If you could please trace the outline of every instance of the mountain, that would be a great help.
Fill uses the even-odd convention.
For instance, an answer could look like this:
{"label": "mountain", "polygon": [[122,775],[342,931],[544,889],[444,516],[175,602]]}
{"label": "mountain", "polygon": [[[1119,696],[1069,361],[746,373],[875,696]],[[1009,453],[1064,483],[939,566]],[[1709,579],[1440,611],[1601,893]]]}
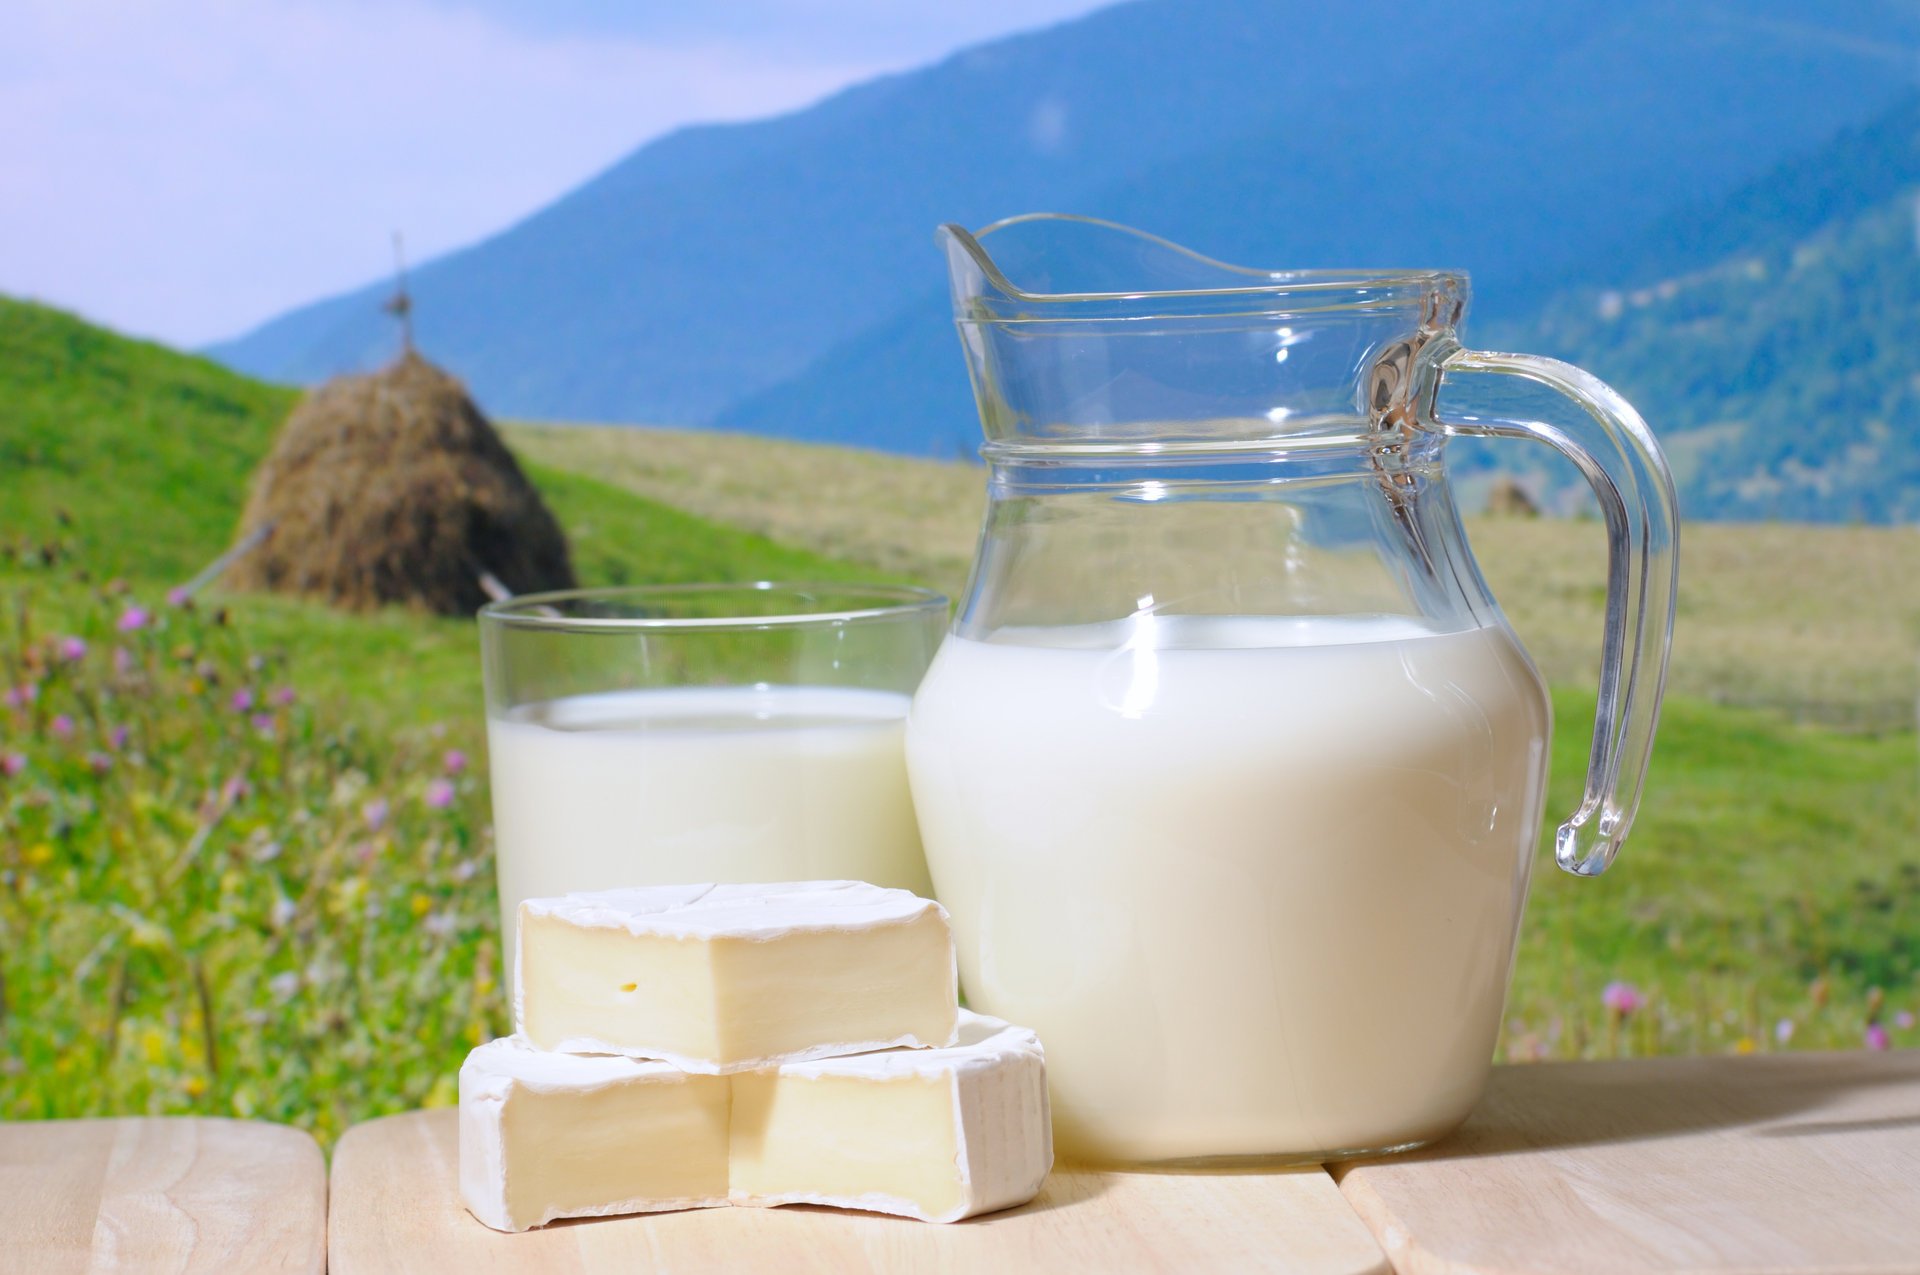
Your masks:
{"label": "mountain", "polygon": [[[1667,217],[1614,261],[1611,279],[1564,290],[1524,321],[1496,324],[1486,335],[1488,344],[1529,349],[1568,359],[1601,375],[1634,402],[1659,432],[1674,463],[1685,510],[1696,517],[1920,522],[1920,456],[1910,444],[1920,420],[1920,347],[1913,330],[1920,313],[1920,95],[1865,126],[1786,163],[1720,202]],[[1570,469],[1548,483],[1577,485]]]}
{"label": "mountain", "polygon": [[[485,242],[426,264],[412,280],[421,344],[467,378],[494,413],[561,418],[710,422],[943,455],[975,433],[930,232],[943,219],[977,225],[1012,212],[1055,207],[1125,220],[1231,259],[1278,264],[1451,265],[1474,271],[1483,318],[1517,314],[1575,282],[1605,250],[1674,211],[1708,202],[1886,108],[1909,87],[1920,13],[1879,0],[1834,0],[1814,11],[1794,0],[1673,4],[1660,0],[1497,0],[1425,8],[1374,0],[1135,0],[1058,27],[980,46],[921,70],[864,84],[796,114],[752,124],[688,129],[644,147],[557,203]],[[384,284],[300,309],[213,351],[227,363],[263,376],[300,382],[382,360],[394,340],[378,309]]]}

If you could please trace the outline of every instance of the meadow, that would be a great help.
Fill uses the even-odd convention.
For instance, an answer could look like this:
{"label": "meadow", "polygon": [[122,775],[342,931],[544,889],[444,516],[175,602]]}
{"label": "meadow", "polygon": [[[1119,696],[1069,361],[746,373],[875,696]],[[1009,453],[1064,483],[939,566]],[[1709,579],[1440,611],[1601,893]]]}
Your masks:
{"label": "meadow", "polygon": [[[304,602],[210,591],[183,603],[168,593],[222,548],[290,394],[37,308],[0,302],[0,918],[0,1118],[192,1111],[283,1118],[331,1138],[357,1119],[452,1098],[452,1076],[468,1046],[503,1029],[475,639],[471,623],[396,611],[350,617]],[[1522,937],[1503,1055],[1512,1060],[1635,1053],[1920,1045],[1920,755],[1914,736],[1914,532],[1780,527],[1691,527],[1676,678],[1641,823],[1618,869],[1595,882],[1564,877],[1543,857]],[[520,425],[508,433],[572,537],[580,574],[590,582],[786,577],[913,579],[957,590],[977,519],[981,470],[714,435]],[[1547,521],[1473,527],[1490,575],[1557,687],[1553,814],[1572,804],[1583,766],[1600,571],[1594,527]]]}

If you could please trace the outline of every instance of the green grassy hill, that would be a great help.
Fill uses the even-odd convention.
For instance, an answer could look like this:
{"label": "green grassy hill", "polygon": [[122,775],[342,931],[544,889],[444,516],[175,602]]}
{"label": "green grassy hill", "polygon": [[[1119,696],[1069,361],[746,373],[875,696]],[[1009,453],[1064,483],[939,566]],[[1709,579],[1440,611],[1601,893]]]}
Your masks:
{"label": "green grassy hill", "polygon": [[[473,625],[396,610],[353,617],[294,600],[216,593],[191,609],[163,606],[161,596],[226,545],[251,472],[292,396],[162,348],[116,337],[39,306],[0,303],[0,780],[0,1118],[189,1111],[283,1118],[331,1137],[369,1115],[452,1099],[452,1075],[467,1047],[504,1027]],[[1620,868],[1598,881],[1573,881],[1542,862],[1525,926],[1504,1049],[1509,1058],[1800,1046],[1853,1047],[1876,1016],[1899,1044],[1918,1044],[1920,950],[1909,919],[1920,909],[1920,804],[1912,730],[1835,732],[1687,694],[1671,700],[1643,818]],[[679,439],[647,432],[560,436],[520,427],[508,433],[573,539],[577,563],[588,582],[791,576],[943,576],[963,559],[971,508],[980,474],[818,449],[757,451],[752,440]],[[1788,607],[1801,575],[1826,576],[1835,596],[1880,589],[1857,542],[1812,535],[1804,572],[1779,571],[1793,529],[1774,528],[1745,566],[1727,544],[1713,606]],[[1560,685],[1551,816],[1571,807],[1582,770],[1591,696]],[[1592,545],[1541,522],[1529,574],[1569,598],[1592,590]],[[1635,981],[1651,1003],[1625,1018],[1601,1006],[1601,987],[1614,978]]]}

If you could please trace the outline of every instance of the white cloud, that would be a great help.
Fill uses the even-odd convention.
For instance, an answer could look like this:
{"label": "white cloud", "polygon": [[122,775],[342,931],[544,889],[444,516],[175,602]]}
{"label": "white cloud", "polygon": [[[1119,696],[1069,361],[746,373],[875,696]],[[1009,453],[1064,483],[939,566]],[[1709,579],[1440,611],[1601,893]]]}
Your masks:
{"label": "white cloud", "polygon": [[389,230],[403,229],[415,260],[483,236],[546,202],[648,138],[686,121],[747,118],[793,108],[885,68],[854,57],[800,56],[681,35],[674,44],[624,36],[530,35],[476,14],[380,0],[11,0],[0,13],[0,291],[40,297],[126,329],[189,345],[229,334],[289,305],[381,275],[389,266]]}

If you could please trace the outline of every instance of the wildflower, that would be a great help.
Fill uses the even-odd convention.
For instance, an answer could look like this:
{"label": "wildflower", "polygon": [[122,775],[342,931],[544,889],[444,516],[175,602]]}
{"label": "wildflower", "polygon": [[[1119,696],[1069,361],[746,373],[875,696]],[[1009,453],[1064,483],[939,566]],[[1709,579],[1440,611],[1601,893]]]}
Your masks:
{"label": "wildflower", "polygon": [[255,694],[250,688],[242,687],[234,690],[230,701],[233,711],[237,713],[244,713],[252,709],[255,703]]}
{"label": "wildflower", "polygon": [[431,897],[423,893],[416,892],[410,898],[409,905],[412,915],[417,918],[423,917],[432,909],[433,901]]}
{"label": "wildflower", "polygon": [[123,724],[111,728],[108,735],[109,744],[116,751],[124,749],[129,741],[130,735],[129,728]]}
{"label": "wildflower", "polygon": [[1890,1037],[1886,1028],[1878,1022],[1870,1022],[1865,1031],[1864,1042],[1867,1049],[1879,1051],[1884,1051],[1890,1048]]}
{"label": "wildflower", "polygon": [[113,761],[109,754],[98,751],[90,751],[87,756],[87,763],[92,772],[97,775],[104,775],[112,769]]}
{"label": "wildflower", "polygon": [[301,976],[297,973],[289,971],[274,975],[268,982],[268,989],[277,1001],[284,1002],[292,997],[301,987]]}
{"label": "wildflower", "polygon": [[84,659],[88,649],[87,643],[82,639],[76,636],[69,636],[62,639],[58,647],[60,657],[67,662],[73,663]]}
{"label": "wildflower", "polygon": [[11,752],[0,755],[0,776],[9,777],[16,776],[24,770],[27,763],[27,759],[24,754],[17,752]]}
{"label": "wildflower", "polygon": [[268,863],[279,857],[283,849],[279,842],[269,840],[253,851],[252,857],[256,863]]}
{"label": "wildflower", "polygon": [[362,817],[369,831],[377,832],[386,824],[390,808],[389,804],[384,798],[377,798],[366,803],[362,809]]}
{"label": "wildflower", "polygon": [[67,739],[73,735],[75,727],[72,717],[64,713],[55,716],[49,724],[50,731],[56,738]]}
{"label": "wildflower", "polygon": [[124,633],[136,632],[147,627],[151,619],[150,612],[135,603],[127,607],[122,613],[117,623],[118,630]]}
{"label": "wildflower", "polygon": [[282,686],[275,691],[273,697],[275,703],[282,706],[291,706],[297,698],[295,690],[290,686]]}
{"label": "wildflower", "polygon": [[468,859],[461,861],[455,865],[452,874],[455,880],[463,883],[468,881],[478,874],[481,865],[475,860]]}
{"label": "wildflower", "polygon": [[285,928],[297,914],[297,905],[285,896],[280,894],[271,906],[269,915],[271,923],[276,929]]}
{"label": "wildflower", "polygon": [[1629,982],[1617,980],[1608,983],[1602,991],[1602,1003],[1607,1010],[1622,1017],[1628,1016],[1645,1006],[1645,998],[1636,986]]}
{"label": "wildflower", "polygon": [[443,758],[443,768],[449,776],[461,774],[467,768],[468,758],[464,751],[456,748],[447,750]]}
{"label": "wildflower", "polygon": [[23,853],[23,859],[28,867],[43,867],[52,862],[55,856],[52,846],[45,842],[40,842],[29,848]]}
{"label": "wildflower", "polygon": [[256,731],[263,735],[269,735],[273,734],[276,723],[274,716],[270,713],[263,712],[254,714],[250,719],[250,723]]}
{"label": "wildflower", "polygon": [[1757,1043],[1751,1036],[1743,1035],[1736,1041],[1734,1048],[1736,1054],[1745,1055],[1755,1053],[1758,1047]]}
{"label": "wildflower", "polygon": [[1774,1030],[1774,1038],[1779,1045],[1787,1045],[1793,1037],[1796,1029],[1794,1021],[1783,1017],[1776,1024]]}
{"label": "wildflower", "polygon": [[26,683],[9,689],[5,695],[5,701],[8,706],[14,708],[22,708],[37,700],[39,692],[38,684]]}
{"label": "wildflower", "polygon": [[452,805],[455,798],[455,787],[449,779],[439,778],[430,782],[426,789],[424,800],[429,807],[435,809],[444,809]]}
{"label": "wildflower", "polygon": [[452,936],[458,929],[458,917],[451,912],[445,910],[428,915],[422,922],[422,928],[434,936],[444,938]]}
{"label": "wildflower", "polygon": [[1900,1010],[1894,1016],[1894,1025],[1901,1030],[1910,1030],[1914,1028],[1916,1021],[1914,1012],[1906,1010]]}
{"label": "wildflower", "polygon": [[167,591],[166,601],[169,606],[178,608],[188,606],[192,599],[192,592],[184,586],[177,586]]}
{"label": "wildflower", "polygon": [[123,676],[130,671],[133,665],[133,656],[130,650],[123,646],[116,646],[112,657],[115,673]]}
{"label": "wildflower", "polygon": [[250,794],[250,787],[243,776],[231,776],[223,783],[219,796],[220,805],[231,807]]}

